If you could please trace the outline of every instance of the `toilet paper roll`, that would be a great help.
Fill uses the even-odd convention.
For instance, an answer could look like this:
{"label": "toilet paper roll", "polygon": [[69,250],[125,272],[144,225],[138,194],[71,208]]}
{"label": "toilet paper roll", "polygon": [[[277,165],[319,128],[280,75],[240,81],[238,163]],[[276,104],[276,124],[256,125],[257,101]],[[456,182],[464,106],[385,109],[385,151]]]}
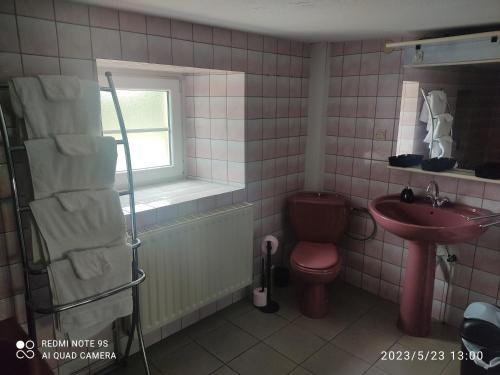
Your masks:
{"label": "toilet paper roll", "polygon": [[262,254],[267,255],[267,243],[270,242],[271,242],[272,247],[271,254],[275,254],[278,248],[279,243],[276,237],[275,237],[271,235],[267,235],[263,240],[261,246],[261,248]]}
{"label": "toilet paper roll", "polygon": [[262,291],[261,292],[261,288],[255,288],[253,291],[253,302],[254,306],[259,307],[261,307],[266,306],[267,302],[267,288],[266,288]]}

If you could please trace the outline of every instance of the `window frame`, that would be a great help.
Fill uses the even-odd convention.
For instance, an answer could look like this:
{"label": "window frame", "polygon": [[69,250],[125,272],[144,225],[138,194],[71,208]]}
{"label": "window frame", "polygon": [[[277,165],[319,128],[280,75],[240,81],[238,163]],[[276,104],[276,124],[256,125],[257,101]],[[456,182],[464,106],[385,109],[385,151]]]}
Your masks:
{"label": "window frame", "polygon": [[[134,182],[134,186],[140,186],[149,185],[181,179],[184,175],[184,156],[183,137],[182,114],[183,110],[182,103],[182,87],[180,78],[157,76],[143,75],[145,76],[113,73],[113,80],[117,90],[128,89],[133,90],[156,91],[169,91],[169,114],[170,118],[168,131],[170,139],[170,153],[172,165],[133,170]],[[127,188],[127,171],[117,171],[115,177],[115,186],[120,189]],[[118,153],[123,152],[123,146],[118,145]],[[106,82],[106,78],[101,75],[100,82]]]}

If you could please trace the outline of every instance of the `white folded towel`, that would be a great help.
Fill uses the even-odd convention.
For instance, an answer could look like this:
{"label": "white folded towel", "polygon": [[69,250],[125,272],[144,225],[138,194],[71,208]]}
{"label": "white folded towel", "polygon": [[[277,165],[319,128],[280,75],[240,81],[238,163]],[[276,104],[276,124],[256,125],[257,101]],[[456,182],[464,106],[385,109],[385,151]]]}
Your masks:
{"label": "white folded towel", "polygon": [[[36,77],[23,77],[10,79],[9,86],[12,106],[17,117],[24,118],[26,127],[27,139],[45,138],[58,134],[87,134],[97,136],[101,135],[100,88],[97,82],[88,80],[79,80],[80,92],[79,97],[73,100],[61,101],[54,101],[47,98],[40,80]],[[75,77],[60,77],[60,87],[65,79],[73,83]],[[63,91],[57,94],[49,88],[49,92],[53,93],[55,97],[62,95]],[[68,94],[71,95],[71,89]]]}
{"label": "white folded towel", "polygon": [[440,148],[440,153],[438,157],[443,158],[450,158],[452,154],[452,152],[453,140],[451,136],[444,136],[437,139],[437,142]]}
{"label": "white folded towel", "polygon": [[[104,253],[111,265],[111,270],[104,275],[84,280],[78,277],[69,259],[65,259],[51,263],[48,267],[48,275],[54,304],[62,304],[71,302],[97,294],[127,283],[132,280],[131,266],[132,260],[131,249],[129,245],[122,244],[111,248],[105,249]],[[131,290],[129,289],[115,295],[78,307],[56,314],[56,325],[59,331],[71,339],[86,339],[96,334],[103,328],[118,318],[130,315],[132,311],[132,299]]]}
{"label": "white folded towel", "polygon": [[[42,260],[47,264],[63,258],[68,251],[102,247],[109,247],[123,242],[126,234],[125,227],[125,219],[121,207],[118,193],[113,190],[105,189],[91,192],[81,192],[61,193],[59,196],[37,200],[30,202],[30,206],[39,235],[32,235],[33,247],[33,258],[35,262]],[[89,204],[80,209],[76,209],[82,206],[86,199]],[[75,211],[68,211],[65,207],[75,208]],[[94,195],[91,200],[88,195]],[[61,201],[65,202],[63,207]]]}
{"label": "white folded towel", "polygon": [[111,269],[111,265],[105,255],[106,248],[97,248],[95,249],[72,251],[68,252],[67,256],[70,261],[77,276],[81,279],[86,280],[107,274]]}
{"label": "white folded towel", "polygon": [[87,135],[80,135],[77,134],[73,135],[55,135],[54,138],[58,149],[62,154],[72,156],[89,156],[95,154],[97,150],[96,142],[99,141],[98,137]]}
{"label": "white folded towel", "polygon": [[[448,113],[443,113],[445,114],[440,114],[435,116],[434,123],[434,133],[433,138],[436,139],[446,136],[449,136],[451,133],[453,122],[453,116]],[[427,129],[428,133],[423,142],[430,143],[431,141],[432,127]]]}
{"label": "white folded towel", "polygon": [[[427,100],[431,108],[431,110],[434,116],[445,113],[447,106],[447,95],[445,91],[439,90],[434,90],[429,92],[427,96]],[[424,100],[422,107],[420,118],[421,122],[429,123],[429,113],[427,105]]]}
{"label": "white folded towel", "polygon": [[39,75],[38,78],[40,81],[42,88],[47,99],[51,101],[69,101],[78,99],[81,95],[81,90],[79,80],[77,77],[70,76],[52,75]]}
{"label": "white folded towel", "polygon": [[[30,168],[35,200],[49,197],[58,192],[91,189],[105,189],[114,187],[117,153],[116,141],[111,137],[100,137],[81,135],[67,135],[63,136],[56,136],[56,140],[50,138],[25,141]],[[95,146],[95,154],[86,154],[91,151]],[[76,146],[81,139],[82,147]]]}

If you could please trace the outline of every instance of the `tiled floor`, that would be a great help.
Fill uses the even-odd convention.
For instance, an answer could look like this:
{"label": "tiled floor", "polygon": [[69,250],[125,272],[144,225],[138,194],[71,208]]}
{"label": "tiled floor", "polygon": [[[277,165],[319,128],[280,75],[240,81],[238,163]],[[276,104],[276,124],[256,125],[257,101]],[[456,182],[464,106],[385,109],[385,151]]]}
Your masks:
{"label": "tiled floor", "polygon": [[[281,310],[275,314],[263,314],[246,301],[240,302],[148,348],[149,358],[153,375],[229,375],[233,374],[250,375],[305,375],[309,374],[322,375],[408,375],[459,374],[459,361],[452,362],[449,355],[444,360],[428,361],[384,361],[380,359],[382,350],[416,351],[421,350],[460,350],[457,329],[435,322],[431,338],[419,338],[404,336],[396,327],[398,307],[361,290],[342,283],[335,283],[331,291],[331,310],[326,318],[317,320],[307,318],[301,315],[296,306],[293,288],[276,290],[276,298],[281,304]],[[142,363],[135,356],[127,368],[115,373],[125,375],[142,373]]]}

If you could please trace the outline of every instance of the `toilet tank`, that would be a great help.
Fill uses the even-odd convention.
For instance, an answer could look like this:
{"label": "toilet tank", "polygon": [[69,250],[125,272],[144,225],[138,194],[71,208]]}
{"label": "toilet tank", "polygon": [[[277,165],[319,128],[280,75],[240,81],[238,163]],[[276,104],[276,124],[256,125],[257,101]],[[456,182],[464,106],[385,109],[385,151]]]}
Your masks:
{"label": "toilet tank", "polygon": [[300,192],[288,198],[287,205],[287,214],[293,231],[296,237],[299,241],[325,242],[337,243],[345,232],[348,224],[348,220],[350,209],[350,203],[346,198],[334,193]]}

